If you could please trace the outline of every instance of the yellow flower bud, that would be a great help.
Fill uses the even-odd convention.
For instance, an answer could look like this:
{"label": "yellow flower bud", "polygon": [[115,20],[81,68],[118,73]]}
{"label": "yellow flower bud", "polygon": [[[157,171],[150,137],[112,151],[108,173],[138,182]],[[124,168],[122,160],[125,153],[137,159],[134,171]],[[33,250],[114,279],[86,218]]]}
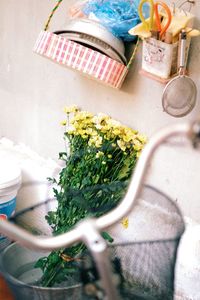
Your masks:
{"label": "yellow flower bud", "polygon": [[104,155],[105,154],[101,151],[98,151],[96,155],[96,158],[98,158]]}
{"label": "yellow flower bud", "polygon": [[127,229],[129,225],[129,219],[126,217],[122,219],[121,223],[124,228]]}
{"label": "yellow flower bud", "polygon": [[62,126],[66,126],[66,120],[64,120],[60,122],[61,127]]}
{"label": "yellow flower bud", "polygon": [[64,112],[67,114],[74,113],[80,110],[79,109],[75,104],[74,106],[70,106],[66,107],[68,106],[64,107]]}

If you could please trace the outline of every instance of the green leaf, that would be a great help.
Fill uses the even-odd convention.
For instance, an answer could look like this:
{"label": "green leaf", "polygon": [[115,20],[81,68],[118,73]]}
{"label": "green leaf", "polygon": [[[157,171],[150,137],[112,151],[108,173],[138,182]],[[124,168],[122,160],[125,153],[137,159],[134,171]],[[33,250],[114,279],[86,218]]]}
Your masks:
{"label": "green leaf", "polygon": [[44,271],[47,261],[47,257],[43,257],[41,258],[35,263],[34,268],[39,268],[43,270],[41,271]]}
{"label": "green leaf", "polygon": [[106,232],[102,232],[101,234],[104,239],[111,243],[115,240]]}
{"label": "green leaf", "polygon": [[[46,219],[53,230],[54,235],[70,231],[80,220],[89,216],[98,217],[106,213],[118,204],[126,190],[130,176],[137,160],[135,150],[128,147],[124,153],[117,145],[118,136],[113,136],[113,130],[112,126],[108,127],[105,131],[95,128],[94,122],[90,122],[90,118],[83,116],[74,119],[76,133],[72,135],[65,134],[70,144],[70,152],[69,157],[66,152],[59,152],[59,158],[64,161],[62,169],[59,174],[59,179],[51,178],[47,179],[53,183],[53,191],[58,204],[56,211],[47,213]],[[62,259],[59,251],[54,251],[46,258],[42,258],[35,264],[43,270],[43,274],[42,283],[46,286],[52,286],[57,282],[61,282],[66,279],[79,269],[79,267],[76,261],[67,262]],[[85,252],[85,246],[81,243],[62,249],[63,253],[73,258],[77,256],[80,257]],[[99,137],[103,140],[100,148],[93,145],[88,145],[89,140],[88,136],[81,136],[81,133],[89,129],[95,129],[95,135],[90,137],[96,139]],[[105,240],[112,243],[113,239],[106,231],[101,234]],[[99,151],[103,152],[102,156],[97,160],[96,155]],[[107,125],[104,118],[101,123],[102,126]]]}

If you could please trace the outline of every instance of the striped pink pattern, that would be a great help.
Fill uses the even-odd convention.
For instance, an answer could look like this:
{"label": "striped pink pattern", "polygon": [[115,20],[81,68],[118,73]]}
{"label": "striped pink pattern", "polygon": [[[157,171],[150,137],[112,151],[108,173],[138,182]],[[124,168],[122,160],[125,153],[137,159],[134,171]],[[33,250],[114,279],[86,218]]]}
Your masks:
{"label": "striped pink pattern", "polygon": [[86,47],[50,32],[42,31],[39,36],[35,44],[34,48],[34,52],[50,59],[64,66],[69,67],[75,70],[79,71],[88,76],[92,78],[100,81],[108,85],[116,88],[120,88],[128,71],[127,67],[120,63],[96,51]]}

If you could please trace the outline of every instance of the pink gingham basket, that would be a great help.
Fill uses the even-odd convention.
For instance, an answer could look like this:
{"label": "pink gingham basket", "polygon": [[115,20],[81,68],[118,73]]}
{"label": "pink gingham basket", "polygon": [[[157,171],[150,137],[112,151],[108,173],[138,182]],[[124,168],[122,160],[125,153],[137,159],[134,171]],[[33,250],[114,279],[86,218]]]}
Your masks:
{"label": "pink gingham basket", "polygon": [[120,88],[127,74],[134,57],[135,50],[132,57],[127,66],[126,66],[111,58],[97,51],[87,47],[75,42],[69,40],[64,37],[57,35],[52,32],[47,31],[50,21],[55,11],[63,0],[59,0],[50,15],[43,31],[41,31],[35,44],[34,48],[34,52],[55,62],[62,66],[67,67],[80,72],[84,75],[88,76],[89,78],[97,80],[102,83],[115,88]]}

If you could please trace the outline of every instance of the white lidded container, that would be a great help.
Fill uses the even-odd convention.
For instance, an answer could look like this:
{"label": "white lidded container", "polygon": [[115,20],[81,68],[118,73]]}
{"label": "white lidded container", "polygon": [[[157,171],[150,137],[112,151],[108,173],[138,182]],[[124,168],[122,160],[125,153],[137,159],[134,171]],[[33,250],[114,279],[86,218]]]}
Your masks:
{"label": "white lidded container", "polygon": [[[0,161],[0,219],[8,219],[15,214],[17,193],[21,184],[21,171],[19,167],[14,163],[9,160],[10,159],[1,158]],[[0,233],[0,251],[4,249],[9,243],[10,245],[10,240],[4,236]]]}

